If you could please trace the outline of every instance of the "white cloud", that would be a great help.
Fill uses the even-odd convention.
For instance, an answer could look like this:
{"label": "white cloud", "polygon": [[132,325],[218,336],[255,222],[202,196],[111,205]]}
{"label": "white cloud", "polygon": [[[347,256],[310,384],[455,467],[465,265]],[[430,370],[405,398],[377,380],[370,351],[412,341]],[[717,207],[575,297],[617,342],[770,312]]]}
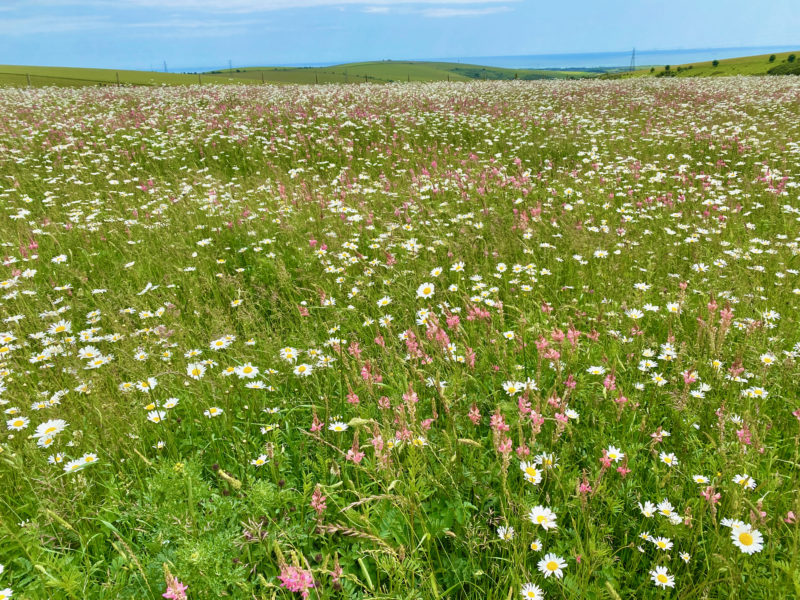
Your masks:
{"label": "white cloud", "polygon": [[[411,6],[457,7],[472,5],[508,4],[523,1],[521,0],[114,0],[38,0],[52,4],[104,6],[117,10],[127,8],[137,7],[222,13],[257,13],[300,8],[311,8],[343,6],[369,6],[368,12],[381,12],[380,9],[389,9],[394,7]],[[453,10],[467,10],[454,8]]]}
{"label": "white cloud", "polygon": [[94,30],[109,27],[111,23],[108,18],[100,16],[61,16],[57,17],[39,17],[5,18],[0,21],[0,34],[11,36],[27,35]]}
{"label": "white cloud", "polygon": [[421,11],[421,15],[431,18],[474,17],[507,12],[511,10],[508,6],[496,6],[498,7],[474,8],[435,8],[425,9]]}

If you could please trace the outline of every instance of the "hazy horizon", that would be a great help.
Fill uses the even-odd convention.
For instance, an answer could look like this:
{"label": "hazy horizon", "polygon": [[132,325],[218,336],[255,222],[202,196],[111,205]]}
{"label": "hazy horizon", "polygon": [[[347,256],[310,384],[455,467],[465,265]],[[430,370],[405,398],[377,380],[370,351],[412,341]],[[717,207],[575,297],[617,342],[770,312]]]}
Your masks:
{"label": "hazy horizon", "polygon": [[[596,69],[624,67],[630,65],[632,50],[569,53],[504,55],[488,56],[373,58],[356,58],[340,61],[286,63],[280,64],[256,59],[240,64],[231,63],[232,69],[260,67],[295,68],[321,68],[351,63],[372,62],[449,62],[508,68],[531,69]],[[800,50],[800,43],[794,46],[786,45],[741,47],[701,48],[636,49],[636,66],[669,64],[678,64],[751,55]],[[227,61],[215,64],[203,65],[167,65],[167,73],[192,73],[228,69],[229,65]],[[140,65],[136,68],[97,63],[92,68],[164,72],[164,61],[160,64]],[[58,64],[4,63],[16,66],[74,67],[76,65]]]}

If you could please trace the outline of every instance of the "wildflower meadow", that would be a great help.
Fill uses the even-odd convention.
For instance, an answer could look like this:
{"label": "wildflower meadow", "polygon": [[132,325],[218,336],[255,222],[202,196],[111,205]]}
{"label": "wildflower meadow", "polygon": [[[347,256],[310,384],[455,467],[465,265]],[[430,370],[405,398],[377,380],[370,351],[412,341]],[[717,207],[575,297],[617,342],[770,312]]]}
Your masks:
{"label": "wildflower meadow", "polygon": [[0,90],[0,469],[0,599],[309,599],[800,598],[800,327],[800,79],[661,79],[302,86],[215,86]]}

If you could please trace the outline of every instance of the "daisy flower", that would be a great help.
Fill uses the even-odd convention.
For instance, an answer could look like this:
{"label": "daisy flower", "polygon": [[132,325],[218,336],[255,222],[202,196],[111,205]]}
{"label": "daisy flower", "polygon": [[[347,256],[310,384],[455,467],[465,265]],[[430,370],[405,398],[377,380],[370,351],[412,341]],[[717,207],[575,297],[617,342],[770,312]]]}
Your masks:
{"label": "daisy flower", "polygon": [[303,363],[299,365],[294,368],[293,373],[296,375],[306,377],[312,374],[313,368],[311,365]]}
{"label": "daisy flower", "polygon": [[747,524],[732,526],[731,538],[735,545],[745,554],[753,554],[759,552],[763,549],[763,537],[761,533]]}
{"label": "daisy flower", "polygon": [[656,586],[664,588],[669,587],[674,587],[674,577],[668,573],[668,568],[664,566],[660,566],[649,572],[652,580]]}
{"label": "daisy flower", "polygon": [[663,537],[658,537],[651,540],[660,550],[665,551],[669,550],[673,547],[673,543],[669,538]]}
{"label": "daisy flower", "polygon": [[547,578],[553,575],[560,580],[563,576],[563,569],[566,568],[567,564],[564,559],[552,553],[547,553],[538,563],[538,570]]}
{"label": "daisy flower", "polygon": [[535,464],[531,462],[520,462],[520,468],[523,472],[525,480],[535,485],[537,485],[541,482],[542,478],[542,472],[538,469],[537,469]]}
{"label": "daisy flower", "polygon": [[514,536],[514,527],[500,526],[497,530],[498,537],[502,540],[507,541],[513,540]]}
{"label": "daisy flower", "polygon": [[223,409],[216,407],[210,407],[209,409],[205,410],[203,414],[207,417],[210,418],[218,416],[222,414],[223,414]]}
{"label": "daisy flower", "polygon": [[531,600],[544,600],[544,593],[541,588],[532,583],[527,583],[523,585],[521,590],[521,594],[524,599]]}
{"label": "daisy flower", "polygon": [[648,518],[652,518],[656,510],[656,506],[650,501],[646,501],[643,506],[640,502],[639,507],[641,512],[644,516]]}
{"label": "daisy flower", "polygon": [[607,450],[607,457],[613,461],[613,462],[617,463],[624,458],[625,454],[621,450],[614,446],[609,446]]}
{"label": "daisy flower", "polygon": [[29,425],[29,419],[25,417],[17,417],[7,421],[7,429],[17,431],[24,429]]}
{"label": "daisy flower", "polygon": [[661,452],[659,456],[660,461],[665,464],[671,467],[678,465],[678,460],[674,454],[672,453]]}
{"label": "daisy flower", "polygon": [[248,362],[243,365],[236,367],[235,372],[237,376],[241,379],[251,379],[256,377],[259,373],[259,369],[255,366]]}
{"label": "daisy flower", "polygon": [[206,367],[201,363],[190,363],[187,367],[187,375],[193,379],[198,380],[202,378],[206,371]]}
{"label": "daisy flower", "polygon": [[417,297],[425,299],[430,298],[434,294],[435,288],[433,284],[427,282],[420,285],[417,290]]}
{"label": "daisy flower", "polygon": [[160,423],[164,419],[166,415],[166,411],[153,410],[148,413],[147,417],[148,421],[155,423]]}
{"label": "daisy flower", "polygon": [[548,508],[538,505],[530,510],[528,516],[529,520],[536,525],[540,525],[546,530],[557,528],[556,522],[557,516],[553,511]]}
{"label": "daisy flower", "polygon": [[744,489],[752,490],[756,488],[756,483],[754,479],[746,474],[738,474],[733,478],[733,482],[740,485]]}
{"label": "daisy flower", "polygon": [[146,380],[137,382],[134,386],[141,391],[145,392],[149,392],[157,386],[157,380],[153,377],[151,377]]}

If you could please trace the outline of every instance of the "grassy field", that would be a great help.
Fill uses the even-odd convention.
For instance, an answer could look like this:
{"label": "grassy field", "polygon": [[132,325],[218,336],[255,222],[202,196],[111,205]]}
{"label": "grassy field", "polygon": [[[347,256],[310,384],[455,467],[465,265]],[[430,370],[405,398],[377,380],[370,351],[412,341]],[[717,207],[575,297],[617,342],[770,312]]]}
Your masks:
{"label": "grassy field", "polygon": [[0,598],[39,600],[267,599],[271,600],[586,599],[772,600],[800,597],[800,236],[800,77],[421,83],[398,85],[116,87],[0,90],[0,475]]}
{"label": "grassy field", "polygon": [[[669,72],[678,77],[711,77],[744,75],[751,76],[772,74],[768,71],[777,67],[792,68],[793,73],[785,74],[800,74],[800,50],[797,51],[750,56],[719,60],[717,66],[711,61],[678,65],[670,65]],[[664,76],[667,64],[653,67],[643,67],[632,73],[627,73],[616,75],[621,78]],[[797,58],[792,62],[788,62],[788,58],[793,54]],[[775,57],[773,61],[769,61],[771,56]]]}
{"label": "grassy field", "polygon": [[120,84],[141,85],[188,85],[202,82],[202,76],[178,74],[143,71],[61,67],[33,66],[0,65],[0,86],[11,86],[22,87],[28,85],[28,76],[30,76],[30,84],[35,87],[49,86],[68,87],[81,87],[89,85],[116,85],[118,76]]}

